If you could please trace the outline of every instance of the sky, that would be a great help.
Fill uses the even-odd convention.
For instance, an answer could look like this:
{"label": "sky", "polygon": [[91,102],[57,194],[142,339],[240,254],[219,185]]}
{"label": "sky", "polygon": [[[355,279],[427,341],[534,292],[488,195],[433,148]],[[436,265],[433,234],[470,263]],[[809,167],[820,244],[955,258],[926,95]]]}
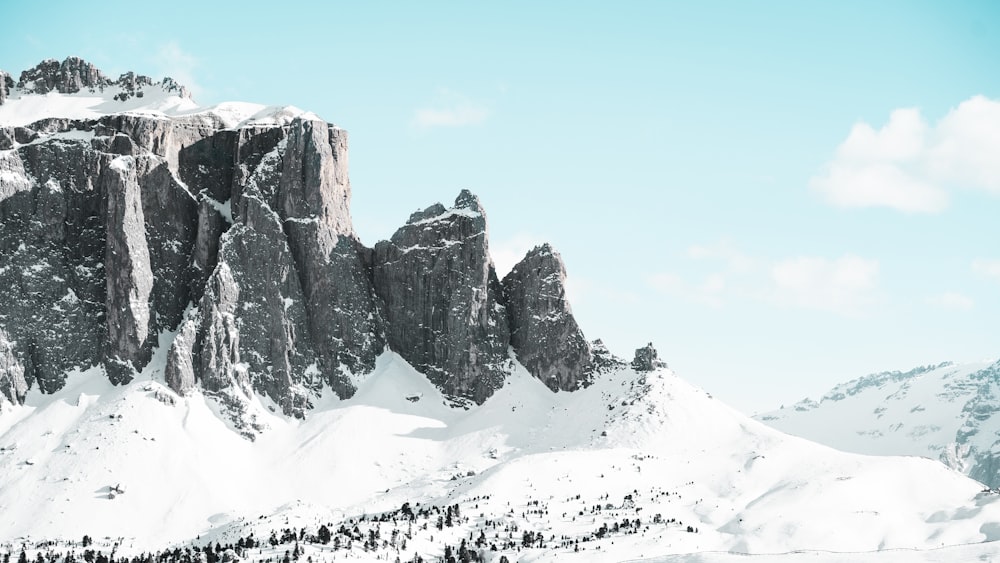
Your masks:
{"label": "sky", "polygon": [[587,338],[600,338],[622,357],[651,341],[674,371],[745,413],[770,411],[864,374],[946,361],[975,361],[1000,356],[1000,71],[1000,3],[885,1],[877,2],[395,2],[195,2],[8,3],[3,6],[0,67],[15,75],[46,58],[84,57],[113,77],[128,70],[185,83],[203,105],[235,100],[305,108],[349,131],[354,227],[366,245],[388,237],[414,211],[438,202],[450,204],[463,187],[477,193],[488,213],[491,251],[501,275],[534,245],[549,241],[565,259],[572,308]]}

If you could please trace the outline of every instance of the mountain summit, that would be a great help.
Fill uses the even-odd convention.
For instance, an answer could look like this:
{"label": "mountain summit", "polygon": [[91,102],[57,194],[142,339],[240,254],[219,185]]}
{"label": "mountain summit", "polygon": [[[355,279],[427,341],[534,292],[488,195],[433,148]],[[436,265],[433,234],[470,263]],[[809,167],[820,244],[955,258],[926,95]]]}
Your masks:
{"label": "mountain summit", "polygon": [[199,108],[184,88],[168,78],[158,82],[130,72],[113,81],[84,60],[72,56],[61,62],[49,59],[22,73],[16,83],[4,74],[0,112],[0,282],[14,293],[0,304],[0,388],[8,400],[19,403],[32,386],[50,394],[62,388],[67,373],[99,364],[113,384],[127,383],[150,362],[155,347],[169,346],[164,377],[176,393],[197,387],[217,396],[245,430],[253,427],[241,414],[255,393],[267,397],[289,415],[302,416],[327,387],[343,399],[354,394],[359,377],[373,370],[377,355],[390,348],[427,376],[447,397],[481,403],[504,384],[517,357],[553,390],[573,390],[589,381],[594,361],[564,298],[564,267],[552,249],[531,252],[505,281],[498,280],[489,252],[485,213],[477,197],[463,189],[451,209],[437,204],[415,214],[388,240],[367,249],[359,240],[351,224],[347,132],[299,109],[236,104]]}

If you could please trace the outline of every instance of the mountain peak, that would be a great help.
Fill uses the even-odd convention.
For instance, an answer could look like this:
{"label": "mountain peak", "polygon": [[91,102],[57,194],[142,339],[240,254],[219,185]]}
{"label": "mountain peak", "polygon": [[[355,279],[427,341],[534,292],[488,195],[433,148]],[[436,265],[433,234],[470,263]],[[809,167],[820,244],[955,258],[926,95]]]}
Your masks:
{"label": "mountain peak", "polygon": [[143,97],[145,88],[159,87],[182,98],[191,98],[189,90],[169,77],[157,82],[148,76],[129,71],[112,80],[93,64],[79,57],[70,56],[60,62],[56,59],[45,59],[33,67],[20,73],[16,85],[7,73],[0,71],[0,104],[15,87],[23,93],[43,95],[52,92],[63,94],[74,94],[85,91],[102,93],[105,89],[117,87],[122,90],[115,95],[116,100],[124,101],[132,97]]}
{"label": "mountain peak", "polygon": [[111,81],[94,65],[78,57],[71,56],[60,62],[55,59],[45,59],[32,68],[22,72],[16,86],[20,89],[31,93],[44,94],[53,91],[66,94],[76,93],[85,88],[93,90],[102,88],[111,85]]}
{"label": "mountain peak", "polygon": [[633,369],[638,372],[649,372],[662,367],[667,367],[666,363],[659,359],[657,351],[651,342],[644,347],[636,349],[634,358],[632,362]]}
{"label": "mountain peak", "polygon": [[479,198],[468,189],[462,189],[456,199],[454,204],[456,209],[466,209],[480,214],[484,214],[483,208]]}

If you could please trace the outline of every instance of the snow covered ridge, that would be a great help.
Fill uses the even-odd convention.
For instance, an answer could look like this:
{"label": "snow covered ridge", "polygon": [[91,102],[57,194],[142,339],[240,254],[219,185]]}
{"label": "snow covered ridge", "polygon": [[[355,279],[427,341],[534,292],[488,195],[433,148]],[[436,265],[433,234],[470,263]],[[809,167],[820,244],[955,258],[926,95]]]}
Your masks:
{"label": "snow covered ridge", "polygon": [[[442,560],[448,553],[486,561],[619,561],[654,557],[682,561],[728,561],[725,552],[768,554],[769,560],[799,561],[803,554],[773,555],[799,550],[851,552],[839,560],[898,561],[890,550],[906,550],[910,561],[938,561],[940,553],[995,554],[1000,514],[1000,497],[932,460],[851,455],[777,432],[732,410],[662,367],[644,372],[622,367],[598,374],[587,388],[571,393],[551,393],[521,366],[482,406],[456,407],[426,378],[393,352],[380,355],[375,370],[348,400],[326,393],[306,420],[272,413],[262,397],[250,406],[267,430],[254,442],[243,440],[205,392],[177,395],[163,384],[164,351],[159,347],[152,362],[127,385],[114,386],[100,374],[77,372],[52,396],[32,390],[24,404],[0,412],[0,551],[17,559],[23,544],[30,561],[40,552],[62,561],[71,550],[79,561],[88,549],[118,558],[153,551],[176,552],[168,560],[224,558],[255,561],[291,559],[383,561]],[[85,534],[94,545],[80,545]]]}
{"label": "snow covered ridge", "polygon": [[1000,362],[986,361],[966,364],[943,363],[902,372],[889,372],[872,375],[839,385],[818,400],[806,399],[790,407],[759,415],[755,418],[779,429],[847,451],[876,455],[917,455],[933,458],[994,488],[1000,486],[1000,410]]}
{"label": "snow covered ridge", "polygon": [[0,70],[0,127],[24,127],[42,120],[58,118],[81,121],[94,120],[104,116],[119,114],[133,114],[167,119],[198,118],[213,118],[219,120],[223,128],[277,125],[286,125],[296,118],[320,120],[315,114],[290,106],[281,107],[239,102],[228,102],[204,108],[195,102],[186,88],[168,77],[156,82],[149,77],[130,72],[123,73],[116,81],[108,78],[91,64],[76,57],[70,57],[61,62],[51,59],[21,73],[17,82],[8,74]]}

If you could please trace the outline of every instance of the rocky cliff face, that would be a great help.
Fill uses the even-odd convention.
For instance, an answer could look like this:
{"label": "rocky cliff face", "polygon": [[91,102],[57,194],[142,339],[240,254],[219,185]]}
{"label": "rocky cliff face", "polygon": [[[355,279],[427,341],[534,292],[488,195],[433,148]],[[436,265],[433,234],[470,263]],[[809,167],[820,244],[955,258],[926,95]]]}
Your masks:
{"label": "rocky cliff face", "polygon": [[24,375],[24,369],[13,351],[13,345],[9,340],[5,331],[0,330],[0,402],[5,398],[17,402],[23,401],[28,388]]}
{"label": "rocky cliff face", "polygon": [[589,383],[593,365],[593,354],[573,316],[565,292],[566,271],[561,258],[547,243],[532,249],[502,281],[507,306],[506,310],[511,333],[511,342],[518,359],[533,375],[541,380],[552,390],[573,391]]}
{"label": "rocky cliff face", "polygon": [[[437,204],[415,214],[388,240],[368,249],[358,240],[351,223],[346,132],[320,120],[278,109],[270,120],[240,119],[209,109],[158,116],[129,112],[82,119],[47,117],[21,127],[0,126],[0,283],[11,298],[0,301],[0,394],[19,402],[31,386],[50,393],[60,388],[69,369],[100,365],[114,384],[127,382],[148,366],[155,346],[169,341],[163,377],[178,394],[199,388],[235,410],[255,393],[266,396],[287,415],[302,416],[325,386],[343,398],[353,394],[357,377],[373,370],[376,357],[387,348],[399,353],[448,395],[481,403],[503,384],[512,366],[511,348],[529,371],[554,390],[573,390],[586,385],[595,360],[565,301],[563,264],[549,246],[535,248],[501,283],[489,257],[486,217],[478,198],[464,190],[450,209]],[[113,105],[155,91],[160,95],[187,96],[186,90],[168,79],[158,82],[128,72],[115,82],[84,61],[72,58],[45,62],[22,74],[18,83],[0,75],[0,103],[16,104],[23,96],[114,89]]]}
{"label": "rocky cliff face", "polygon": [[3,104],[9,94],[10,90],[14,87],[14,83],[10,75],[4,71],[0,71],[0,104]]}
{"label": "rocky cliff face", "polygon": [[666,363],[659,359],[658,353],[651,342],[645,346],[635,350],[634,358],[631,364],[632,369],[638,372],[649,372],[662,367],[667,367]]}
{"label": "rocky cliff face", "polygon": [[463,191],[449,210],[439,203],[413,215],[389,240],[378,243],[374,250],[374,283],[376,292],[385,307],[388,346],[449,394],[481,402],[501,386],[507,372],[509,332],[501,288],[488,253],[486,217],[478,199],[468,191]]}

